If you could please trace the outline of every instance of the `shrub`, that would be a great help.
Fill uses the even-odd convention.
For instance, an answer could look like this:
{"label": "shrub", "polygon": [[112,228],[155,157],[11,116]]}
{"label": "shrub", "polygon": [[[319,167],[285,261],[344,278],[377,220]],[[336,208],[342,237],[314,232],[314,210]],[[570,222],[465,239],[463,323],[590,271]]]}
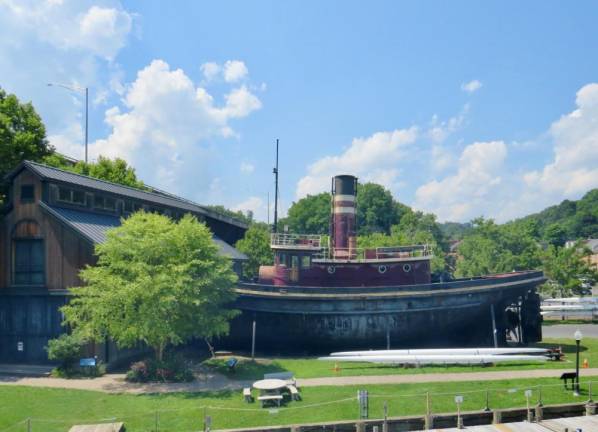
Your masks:
{"label": "shrub", "polygon": [[65,370],[69,370],[73,369],[80,357],[83,346],[85,342],[82,338],[74,335],[63,334],[55,339],[49,340],[46,350],[48,353],[48,358],[59,362],[59,368]]}
{"label": "shrub", "polygon": [[193,374],[184,358],[178,355],[173,355],[162,361],[152,359],[148,359],[133,363],[126,375],[127,381],[134,382],[188,382],[194,379]]}

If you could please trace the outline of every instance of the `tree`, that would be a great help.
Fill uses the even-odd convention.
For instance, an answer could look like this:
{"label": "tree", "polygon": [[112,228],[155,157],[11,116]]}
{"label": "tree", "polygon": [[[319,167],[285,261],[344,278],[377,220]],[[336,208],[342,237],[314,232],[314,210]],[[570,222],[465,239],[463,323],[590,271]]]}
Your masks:
{"label": "tree", "polygon": [[6,186],[3,182],[4,177],[21,162],[25,160],[41,161],[45,157],[53,153],[55,149],[47,142],[45,128],[40,117],[36,112],[31,103],[22,104],[14,94],[8,94],[0,88],[0,205],[4,200],[7,192]]}
{"label": "tree", "polygon": [[567,234],[565,230],[561,225],[557,223],[553,223],[547,227],[544,233],[544,239],[551,245],[556,247],[560,247],[564,246],[567,240]]}
{"label": "tree", "polygon": [[466,235],[458,248],[459,256],[455,272],[459,276],[469,277],[495,273],[509,272],[515,270],[521,270],[539,268],[541,264],[539,243],[531,236],[527,224],[508,224],[500,226],[490,219],[479,218],[472,221],[473,228],[470,234]]}
{"label": "tree", "polygon": [[252,223],[253,217],[253,213],[245,215],[242,211],[234,211],[227,208],[221,205],[206,205],[205,207],[209,210],[213,211],[224,216],[239,220],[244,223],[248,224]]}
{"label": "tree", "polygon": [[305,234],[327,234],[329,231],[331,200],[331,195],[326,192],[315,195],[309,195],[292,204],[287,213],[287,217],[279,221],[278,225],[281,229],[284,225],[288,225],[290,232]]}
{"label": "tree", "polygon": [[598,282],[598,272],[595,267],[588,262],[587,258],[592,252],[588,249],[583,247],[581,243],[577,243],[574,247],[561,247],[550,245],[542,255],[545,274],[549,279],[547,286],[556,286],[559,291],[561,296],[582,294],[581,289],[584,281],[591,284]]}
{"label": "tree", "polygon": [[74,163],[70,163],[63,157],[56,153],[44,158],[43,162],[48,165],[68,171],[119,184],[140,189],[146,189],[144,183],[137,178],[134,168],[127,164],[126,160],[119,158],[111,159],[100,155],[97,161],[88,163],[81,161]]}
{"label": "tree", "polygon": [[224,307],[234,299],[233,287],[237,279],[227,258],[220,256],[209,229],[189,214],[177,222],[158,214],[138,212],[123,221],[121,226],[108,231],[106,243],[96,245],[97,265],[84,268],[79,274],[85,286],[70,289],[74,297],[62,310],[65,317],[64,323],[72,327],[75,334],[87,340],[101,340],[108,335],[121,347],[130,347],[141,341],[154,348],[157,360],[162,361],[166,347],[177,345],[196,337],[207,338],[228,332],[228,322],[236,313]]}
{"label": "tree", "polygon": [[390,234],[391,226],[399,223],[402,209],[398,207],[393,198],[391,193],[381,185],[373,183],[367,183],[363,184],[359,184],[357,190],[357,220],[358,234],[365,235],[377,232],[381,232],[386,234]]}
{"label": "tree", "polygon": [[248,279],[253,279],[259,275],[259,266],[264,265],[273,265],[273,253],[270,247],[270,230],[267,224],[261,223],[253,223],[245,233],[244,238],[239,240],[235,245],[237,249],[247,255],[248,261],[243,264],[243,276]]}

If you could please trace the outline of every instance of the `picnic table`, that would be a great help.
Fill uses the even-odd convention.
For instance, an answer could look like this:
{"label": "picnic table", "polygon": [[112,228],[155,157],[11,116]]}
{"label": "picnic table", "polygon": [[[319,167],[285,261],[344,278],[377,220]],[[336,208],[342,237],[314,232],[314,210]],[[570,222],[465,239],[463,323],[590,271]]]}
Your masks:
{"label": "picnic table", "polygon": [[258,399],[261,403],[262,407],[264,407],[266,402],[270,401],[274,401],[280,408],[280,404],[283,398],[283,396],[279,394],[274,395],[274,394],[270,395],[263,395],[258,397]]}
{"label": "picnic table", "polygon": [[285,389],[287,385],[286,381],[279,379],[263,379],[265,380],[260,380],[253,383],[253,388],[254,388],[260,391],[260,396],[256,399],[261,402],[262,407],[264,407],[266,402],[275,402],[279,407],[283,397],[281,394],[281,390]]}
{"label": "picnic table", "polygon": [[286,381],[279,379],[263,379],[253,383],[253,388],[261,391],[270,392],[279,391],[285,388],[287,384]]}

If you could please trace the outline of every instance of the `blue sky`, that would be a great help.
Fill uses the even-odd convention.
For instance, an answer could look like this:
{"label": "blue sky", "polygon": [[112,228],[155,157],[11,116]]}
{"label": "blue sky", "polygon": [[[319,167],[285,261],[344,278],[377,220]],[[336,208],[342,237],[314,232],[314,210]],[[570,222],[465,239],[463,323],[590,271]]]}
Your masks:
{"label": "blue sky", "polygon": [[401,202],[438,215],[441,220],[466,221],[481,215],[503,221],[536,211],[567,198],[576,199],[598,183],[598,5],[594,2],[318,2],[269,2],[47,1],[43,2],[0,0],[0,86],[35,105],[46,123],[50,141],[63,153],[82,157],[82,100],[79,95],[45,85],[48,81],[90,87],[90,155],[122,156],[135,166],[143,181],[203,203],[219,203],[235,209],[251,210],[265,221],[267,194],[273,195],[272,174],[275,138],[280,138],[281,204],[284,210],[297,198],[329,189],[331,175],[347,172],[386,185]]}

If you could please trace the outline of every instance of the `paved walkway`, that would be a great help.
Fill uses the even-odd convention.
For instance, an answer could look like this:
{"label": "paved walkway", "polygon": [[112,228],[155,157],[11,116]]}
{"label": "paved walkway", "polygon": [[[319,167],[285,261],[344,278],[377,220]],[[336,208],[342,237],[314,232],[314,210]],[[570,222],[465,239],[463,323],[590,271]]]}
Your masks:
{"label": "paved walkway", "polygon": [[570,338],[574,344],[573,335],[577,329],[580,329],[584,337],[594,338],[598,337],[598,324],[553,324],[549,325],[544,325],[542,328],[543,338]]}
{"label": "paved walkway", "polygon": [[[39,387],[91,390],[113,393],[147,394],[152,393],[185,392],[213,391],[218,390],[235,390],[251,386],[253,381],[231,380],[219,374],[213,374],[199,375],[195,381],[190,383],[155,383],[141,384],[129,383],[124,380],[124,374],[107,374],[102,377],[91,379],[65,379],[46,377],[0,377],[0,385],[19,385]],[[406,374],[398,375],[358,376],[309,378],[296,380],[299,387],[335,386],[378,384],[392,384],[442,382],[450,381],[454,382],[534,378],[559,378],[563,372],[570,372],[572,369],[541,369],[537,370],[472,372],[456,373]],[[598,368],[582,369],[580,373],[581,377],[598,376]]]}

